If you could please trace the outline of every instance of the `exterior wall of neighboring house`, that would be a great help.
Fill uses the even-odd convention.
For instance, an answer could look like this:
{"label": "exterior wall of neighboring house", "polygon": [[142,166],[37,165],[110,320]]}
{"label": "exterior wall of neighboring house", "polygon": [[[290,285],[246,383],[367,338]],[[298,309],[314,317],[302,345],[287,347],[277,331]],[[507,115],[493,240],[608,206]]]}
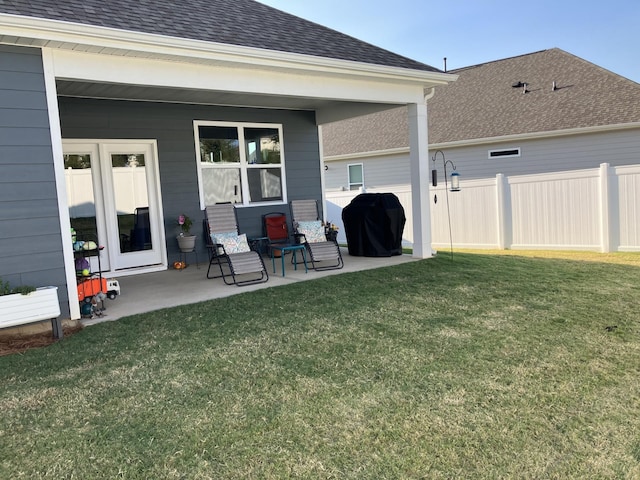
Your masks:
{"label": "exterior wall of neighboring house", "polygon": [[[613,166],[629,165],[639,163],[640,159],[640,127],[634,129],[616,130],[565,136],[556,136],[550,135],[542,138],[486,144],[466,147],[458,147],[444,150],[447,160],[453,160],[463,179],[479,179],[493,177],[499,173],[509,176],[514,175],[524,175],[555,172],[598,167],[602,163],[606,162]],[[520,157],[489,158],[489,151],[520,149]]]}
{"label": "exterior wall of neighboring house", "polygon": [[369,186],[381,186],[409,184],[410,180],[409,174],[410,166],[408,147],[405,152],[367,157],[350,158],[338,160],[331,160],[325,159],[326,170],[325,171],[325,185],[327,190],[347,190],[349,182],[348,177],[348,166],[354,164],[362,164],[365,189]]}
{"label": "exterior wall of neighboring house", "polygon": [[0,233],[0,277],[12,285],[57,286],[63,316],[68,316],[67,289],[61,242],[61,232],[47,104],[42,59],[39,49],[7,46],[0,46]]}
{"label": "exterior wall of neighboring house", "polygon": [[[283,125],[283,141],[288,200],[311,198],[322,199],[319,160],[318,133],[313,112],[223,107],[160,103],[59,98],[63,139],[157,139],[158,157],[168,254],[176,256],[178,251],[174,236],[177,232],[175,222],[178,214],[184,212],[194,220],[193,230],[198,236],[198,248],[202,257],[206,256],[204,240],[201,234],[200,223],[204,213],[192,209],[199,204],[193,120],[240,122],[278,123]],[[264,206],[238,208],[238,221],[242,232],[250,236],[260,236],[262,232],[261,214],[273,211],[281,211],[288,213],[289,206],[281,203]]]}
{"label": "exterior wall of neighboring house", "polygon": [[[448,148],[443,148],[447,160],[454,161],[462,180],[493,178],[500,173],[508,176],[546,173],[598,167],[602,163],[606,162],[613,166],[631,165],[640,163],[640,127],[629,129],[606,131],[560,136],[549,136],[535,139],[517,140]],[[349,164],[362,163],[365,177],[365,188],[382,188],[389,186],[408,184],[410,180],[408,152],[390,155],[339,157],[335,160],[325,157],[325,162],[328,167],[325,176],[326,190],[340,190],[348,184],[347,168]],[[489,158],[489,150],[520,149],[520,157]],[[438,155],[436,165],[442,180],[442,158]],[[430,156],[436,150],[430,149]]]}

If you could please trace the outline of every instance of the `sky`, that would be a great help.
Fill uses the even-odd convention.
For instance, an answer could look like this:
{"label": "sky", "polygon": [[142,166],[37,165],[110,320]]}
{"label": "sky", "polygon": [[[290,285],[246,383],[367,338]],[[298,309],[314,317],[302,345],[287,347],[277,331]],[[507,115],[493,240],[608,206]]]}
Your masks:
{"label": "sky", "polygon": [[263,3],[347,34],[367,42],[440,69],[444,68],[443,58],[446,57],[448,70],[484,63],[556,47],[613,72],[640,83],[640,0],[630,0],[426,0],[257,0]]}

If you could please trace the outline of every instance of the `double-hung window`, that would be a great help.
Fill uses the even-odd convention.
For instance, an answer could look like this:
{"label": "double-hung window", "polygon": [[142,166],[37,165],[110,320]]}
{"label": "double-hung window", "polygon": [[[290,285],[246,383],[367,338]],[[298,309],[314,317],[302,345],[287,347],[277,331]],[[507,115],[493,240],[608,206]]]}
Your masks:
{"label": "double-hung window", "polygon": [[260,124],[196,121],[194,123],[201,199],[204,206],[219,203],[229,202],[247,206],[272,203],[286,203],[286,184],[283,152],[282,147],[282,126],[278,124]]}

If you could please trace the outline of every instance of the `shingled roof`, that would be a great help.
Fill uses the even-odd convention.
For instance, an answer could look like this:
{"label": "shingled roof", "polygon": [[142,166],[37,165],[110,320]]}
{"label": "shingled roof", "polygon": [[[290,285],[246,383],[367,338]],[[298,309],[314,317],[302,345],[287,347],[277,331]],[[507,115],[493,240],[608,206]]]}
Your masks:
{"label": "shingled roof", "polygon": [[[428,103],[429,144],[437,144],[514,135],[640,122],[640,85],[562,50],[555,48],[447,72],[460,76],[456,82],[436,87],[435,95]],[[389,111],[323,126],[324,154],[330,156],[389,149],[408,146],[408,130],[405,107]]]}
{"label": "shingled roof", "polygon": [[325,27],[252,0],[81,0],[0,0],[0,13],[9,14],[112,28],[122,30],[271,50],[417,70],[439,72],[436,68],[396,54]]}

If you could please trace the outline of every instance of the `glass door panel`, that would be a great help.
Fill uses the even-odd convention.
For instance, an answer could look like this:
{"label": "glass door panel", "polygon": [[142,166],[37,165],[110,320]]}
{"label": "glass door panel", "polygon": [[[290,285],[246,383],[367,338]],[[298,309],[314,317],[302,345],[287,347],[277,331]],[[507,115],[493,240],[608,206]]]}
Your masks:
{"label": "glass door panel", "polygon": [[144,154],[112,154],[111,163],[113,179],[115,216],[117,220],[117,225],[120,254],[145,250],[152,250],[153,246],[149,215],[149,201],[145,160]]}
{"label": "glass door panel", "polygon": [[101,144],[101,158],[105,159],[102,165],[102,173],[104,180],[105,213],[107,220],[109,240],[113,246],[112,257],[112,265],[115,270],[120,270],[162,264],[164,252],[159,248],[164,244],[159,202],[159,196],[155,187],[157,183],[157,164],[152,144],[144,142],[119,143],[115,142]]}
{"label": "glass door panel", "polygon": [[[71,228],[75,231],[77,241],[95,241],[101,246],[105,247],[102,251],[100,269],[109,270],[108,249],[105,243],[106,231],[104,220],[103,207],[100,184],[100,175],[97,148],[95,144],[76,144],[69,148],[65,148],[64,156],[65,180]],[[98,270],[98,258],[93,257],[89,258],[92,272]]]}
{"label": "glass door panel", "polygon": [[65,154],[64,159],[65,171],[69,210],[71,225],[75,230],[80,238],[90,235],[97,237],[98,233],[97,229],[95,196],[93,186],[93,176],[91,166],[91,155],[87,154]]}

